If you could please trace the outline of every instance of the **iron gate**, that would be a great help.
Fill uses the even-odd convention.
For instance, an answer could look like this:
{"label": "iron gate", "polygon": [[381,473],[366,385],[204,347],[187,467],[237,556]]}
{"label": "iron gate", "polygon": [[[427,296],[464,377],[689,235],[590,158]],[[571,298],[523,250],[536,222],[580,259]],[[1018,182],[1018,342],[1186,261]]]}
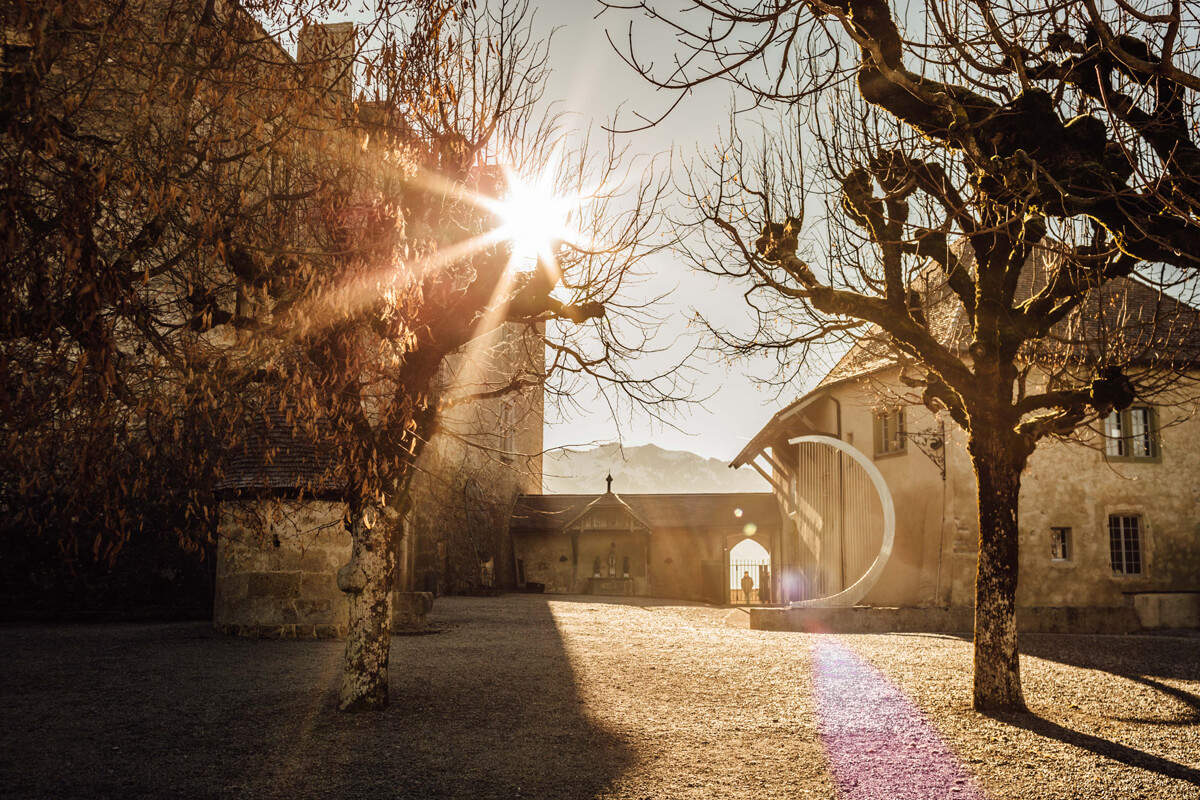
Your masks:
{"label": "iron gate", "polygon": [[769,563],[761,560],[743,561],[734,561],[730,560],[728,572],[729,604],[736,605],[766,605],[771,603],[771,571]]}

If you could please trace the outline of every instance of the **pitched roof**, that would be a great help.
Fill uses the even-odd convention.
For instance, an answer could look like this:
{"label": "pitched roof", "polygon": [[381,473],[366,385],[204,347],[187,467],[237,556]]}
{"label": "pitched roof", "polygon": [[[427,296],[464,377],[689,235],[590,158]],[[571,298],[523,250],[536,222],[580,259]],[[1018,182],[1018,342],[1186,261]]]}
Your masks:
{"label": "pitched roof", "polygon": [[1127,363],[1152,364],[1163,362],[1189,364],[1200,361],[1200,311],[1148,285],[1135,276],[1115,279],[1088,293],[1078,307],[1061,323],[1054,328],[1050,343],[1074,353],[1095,354],[1102,351],[1108,358]]}
{"label": "pitched roof", "polygon": [[[1128,363],[1200,363],[1200,311],[1168,295],[1135,277],[1117,278],[1088,293],[1081,302],[1040,345],[1039,349],[1086,360],[1103,346],[1106,353]],[[784,425],[792,410],[805,406],[820,391],[853,379],[864,378],[901,363],[888,335],[874,324],[859,338],[815,387],[774,415],[731,462],[733,468],[752,461]],[[962,303],[950,288],[939,265],[931,263],[920,272],[913,284],[920,295],[928,329],[940,343],[957,354],[965,355],[973,337],[970,322]],[[1024,303],[1047,285],[1056,256],[1049,251],[1039,251],[1039,257],[1031,257],[1019,277],[1014,302]],[[973,270],[973,253],[964,246],[959,253],[964,263]]]}
{"label": "pitched roof", "polygon": [[[623,494],[618,498],[653,531],[661,529],[684,529],[697,530],[731,528],[742,528],[752,523],[760,530],[780,527],[779,507],[772,493],[711,493],[707,494]],[[514,531],[561,531],[604,495],[553,494],[519,495],[513,510],[511,526]]]}
{"label": "pitched roof", "polygon": [[[1076,308],[1054,328],[1046,344],[1060,355],[1084,356],[1097,353],[1102,346],[1107,354],[1123,361],[1144,363],[1167,359],[1177,363],[1200,361],[1200,311],[1134,277],[1115,278],[1088,292]],[[973,334],[964,306],[949,287],[939,267],[932,263],[919,274],[914,286],[920,294],[929,332],[944,346],[956,353],[965,354]],[[899,358],[888,337],[878,326],[871,326],[817,385],[813,391],[895,366]],[[1039,251],[1040,257],[1031,257],[1019,277],[1013,303],[1020,304],[1029,300],[1049,282],[1055,254]],[[973,268],[969,248],[961,256]]]}
{"label": "pitched roof", "polygon": [[333,457],[329,449],[318,441],[321,432],[306,429],[289,410],[273,406],[263,410],[251,423],[246,433],[226,454],[225,474],[216,485],[216,491],[223,494],[264,493],[314,497],[341,497],[345,488],[344,478],[336,474]]}
{"label": "pitched roof", "polygon": [[[852,378],[868,375],[894,365],[896,361],[896,354],[882,331],[877,326],[873,327],[857,339],[837,363],[818,383],[812,391],[816,391]],[[809,392],[801,397],[808,397],[813,392]]]}
{"label": "pitched roof", "polygon": [[567,520],[564,527],[570,527],[586,516],[593,509],[616,508],[628,515],[640,526],[650,528],[649,523],[645,520],[619,495],[610,491],[600,495],[594,500],[583,507],[574,517]]}

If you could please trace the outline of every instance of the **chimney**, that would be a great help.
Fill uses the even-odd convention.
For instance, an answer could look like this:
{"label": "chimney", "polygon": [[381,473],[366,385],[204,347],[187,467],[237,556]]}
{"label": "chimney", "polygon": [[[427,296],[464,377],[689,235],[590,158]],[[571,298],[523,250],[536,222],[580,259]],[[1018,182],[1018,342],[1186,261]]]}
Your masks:
{"label": "chimney", "polygon": [[324,87],[333,99],[350,100],[353,87],[353,64],[357,43],[356,28],[352,22],[324,24],[310,23],[303,28],[298,38],[297,61],[306,68],[306,72],[317,85]]}

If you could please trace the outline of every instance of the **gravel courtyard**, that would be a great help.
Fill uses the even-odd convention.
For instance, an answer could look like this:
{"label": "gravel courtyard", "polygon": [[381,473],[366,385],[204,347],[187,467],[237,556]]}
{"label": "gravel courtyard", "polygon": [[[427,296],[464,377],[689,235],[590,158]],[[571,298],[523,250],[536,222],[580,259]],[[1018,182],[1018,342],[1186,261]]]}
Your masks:
{"label": "gravel courtyard", "polygon": [[204,624],[0,628],[0,797],[25,797],[664,798],[1083,798],[1200,798],[1200,637],[1024,636],[1024,686],[1034,714],[992,719],[969,710],[971,645],[962,639],[935,635],[825,636],[747,631],[745,611],[673,603],[604,603],[581,598],[512,595],[499,598],[440,598],[431,617],[436,633],[395,638],[392,659],[392,707],[377,715],[343,716],[332,711],[342,646],[339,642],[238,640],[216,635]]}

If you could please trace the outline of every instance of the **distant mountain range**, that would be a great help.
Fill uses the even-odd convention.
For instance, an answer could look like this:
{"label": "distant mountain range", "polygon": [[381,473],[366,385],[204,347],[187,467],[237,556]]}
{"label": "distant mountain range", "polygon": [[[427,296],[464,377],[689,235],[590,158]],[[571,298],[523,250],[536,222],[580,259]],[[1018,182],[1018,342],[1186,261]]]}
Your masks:
{"label": "distant mountain range", "polygon": [[769,487],[763,478],[747,466],[733,471],[725,460],[706,458],[689,451],[666,450],[653,444],[621,448],[617,443],[609,443],[586,449],[562,449],[544,455],[544,489],[545,493],[578,494],[599,494],[605,491],[605,477],[611,471],[613,479],[613,491],[619,494],[657,493],[756,492],[769,491]]}

